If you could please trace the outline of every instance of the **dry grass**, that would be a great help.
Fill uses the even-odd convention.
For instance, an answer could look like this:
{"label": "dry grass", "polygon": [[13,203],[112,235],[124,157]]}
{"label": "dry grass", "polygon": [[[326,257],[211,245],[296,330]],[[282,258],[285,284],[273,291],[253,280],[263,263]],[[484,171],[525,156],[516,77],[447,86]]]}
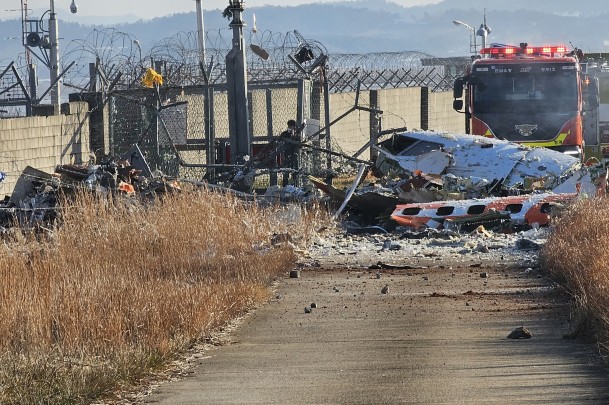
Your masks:
{"label": "dry grass", "polygon": [[[333,179],[332,185],[336,188],[342,190],[346,190],[351,188],[356,178],[355,174],[348,176],[337,177]],[[379,180],[371,171],[367,171],[365,175],[360,182],[360,184],[365,184],[374,183]]]}
{"label": "dry grass", "polygon": [[577,326],[573,334],[584,334],[595,339],[604,350],[609,350],[609,202],[609,198],[597,198],[579,201],[562,214],[560,219],[555,222],[555,228],[541,254],[543,264],[555,278],[561,281],[572,295],[577,305]]}
{"label": "dry grass", "polygon": [[[132,202],[100,200],[88,195],[81,195],[61,217],[61,222],[49,236],[42,237],[17,233],[0,248],[0,403],[88,403],[142,377],[147,371],[170,360],[174,354],[268,298],[270,283],[294,264],[295,256],[291,248],[276,248],[270,245],[271,234],[288,231],[290,225],[273,209],[260,209],[217,194],[195,191],[169,197],[144,206]],[[292,224],[292,238],[306,238],[324,216],[311,210],[296,232]]]}

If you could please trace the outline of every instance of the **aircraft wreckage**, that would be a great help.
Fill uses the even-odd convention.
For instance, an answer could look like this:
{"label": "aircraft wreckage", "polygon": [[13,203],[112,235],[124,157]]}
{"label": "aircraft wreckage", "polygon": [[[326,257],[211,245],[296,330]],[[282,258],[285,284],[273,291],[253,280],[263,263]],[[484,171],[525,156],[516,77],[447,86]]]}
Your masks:
{"label": "aircraft wreckage", "polygon": [[531,148],[512,142],[472,135],[460,135],[430,132],[409,132],[396,135],[374,147],[380,153],[376,165],[383,175],[420,173],[442,176],[443,189],[461,192],[475,196],[490,195],[498,195],[502,193],[518,193],[535,190],[545,190],[560,193],[576,192],[577,183],[586,188],[583,192],[594,193],[590,168],[583,165],[579,159],[547,148]]}
{"label": "aircraft wreckage", "polygon": [[[545,148],[529,148],[515,143],[478,136],[427,132],[407,132],[396,134],[374,147],[378,154],[375,165],[361,160],[358,174],[349,190],[341,190],[309,176],[312,183],[336,202],[342,203],[334,217],[340,216],[346,206],[377,223],[395,223],[418,230],[447,228],[464,231],[483,224],[488,229],[508,232],[549,224],[550,214],[579,196],[605,195],[607,186],[607,161],[590,166],[571,156]],[[180,190],[179,181],[153,175],[138,147],[134,148],[121,157],[98,165],[83,166],[65,165],[58,166],[54,175],[44,173],[32,168],[26,168],[16,185],[11,197],[0,206],[0,226],[8,226],[15,212],[20,214],[20,223],[43,222],[54,215],[56,191],[70,188],[82,182],[89,189],[106,193],[120,193],[145,197]],[[369,185],[361,185],[366,166],[380,179]],[[255,195],[239,192],[236,197],[254,200]],[[195,186],[218,187],[205,182],[191,182]]]}
{"label": "aircraft wreckage", "polygon": [[[375,168],[384,186],[362,186],[354,194],[352,208],[377,215],[389,214],[398,224],[416,229],[428,228],[441,229],[447,227],[463,230],[479,224],[487,224],[498,230],[509,231],[548,224],[552,210],[565,204],[582,194],[590,196],[606,193],[607,164],[602,162],[588,167],[577,158],[545,148],[531,148],[512,142],[478,136],[430,132],[408,132],[395,135],[374,147],[378,153]],[[323,191],[335,197],[346,194],[329,186],[321,186],[313,179],[315,184]],[[386,202],[385,211],[380,210],[379,201]],[[380,199],[376,194],[382,194],[384,198]]]}

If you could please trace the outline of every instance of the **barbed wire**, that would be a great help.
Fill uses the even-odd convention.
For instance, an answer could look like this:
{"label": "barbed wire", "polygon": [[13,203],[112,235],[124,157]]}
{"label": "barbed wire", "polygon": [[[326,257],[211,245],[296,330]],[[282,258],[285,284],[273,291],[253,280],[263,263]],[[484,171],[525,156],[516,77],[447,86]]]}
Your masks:
{"label": "barbed wire", "polygon": [[443,64],[440,59],[430,54],[418,51],[404,51],[402,52],[376,52],[364,54],[353,54],[349,53],[337,54],[332,54],[330,61],[330,67],[333,69],[351,69],[357,67],[363,70],[374,71],[392,69],[415,68],[423,67],[423,62],[427,60],[429,64],[439,66]]}
{"label": "barbed wire", "polygon": [[99,30],[95,29],[85,38],[71,41],[66,48],[65,52],[62,56],[62,65],[74,61],[75,65],[66,73],[64,81],[77,90],[90,91],[90,63],[95,63],[102,81],[110,82],[120,73],[122,77],[119,88],[131,87],[138,77],[141,77],[142,69],[137,40],[135,36],[112,28]]}
{"label": "barbed wire", "polygon": [[[430,54],[418,51],[386,52],[362,54],[329,54],[323,43],[303,37],[297,30],[284,33],[252,30],[246,33],[246,56],[250,81],[257,82],[278,82],[293,81],[307,76],[294,61],[294,56],[304,48],[310,51],[311,58],[299,61],[306,71],[322,55],[327,56],[328,78],[330,82],[344,82],[344,86],[338,84],[335,90],[353,90],[361,76],[376,83],[385,79],[383,73],[388,72],[399,79],[391,86],[423,85],[416,80],[418,71],[432,72],[436,75],[445,75],[447,66],[463,66],[468,63],[466,58],[438,58]],[[135,36],[111,28],[101,30],[94,29],[86,38],[73,41],[68,45],[62,59],[63,66],[72,61],[77,63],[66,75],[65,81],[77,89],[89,89],[89,63],[96,63],[104,79],[110,83],[120,72],[121,78],[116,84],[118,88],[127,89],[140,86],[137,79],[147,67],[161,67],[168,86],[200,85],[206,82],[203,74],[196,32],[180,32],[171,37],[159,40],[145,54]],[[206,32],[206,70],[210,84],[226,83],[225,58],[231,48],[232,31],[227,29]],[[408,80],[411,74],[415,80]],[[366,88],[375,87],[369,83]],[[423,77],[430,76],[427,72]]]}
{"label": "barbed wire", "polygon": [[[246,53],[249,81],[256,83],[290,83],[303,78],[310,78],[314,81],[328,80],[330,91],[334,93],[352,92],[359,88],[366,90],[390,88],[427,86],[433,91],[445,91],[450,89],[454,80],[469,62],[469,58],[438,58],[422,51],[380,52],[363,54],[347,53],[329,53],[324,45],[318,41],[306,38],[295,30],[284,33],[250,30],[245,32],[246,42]],[[129,90],[143,87],[139,81],[148,67],[161,69],[167,87],[195,86],[208,83],[213,85],[226,83],[226,56],[232,47],[232,29],[206,31],[206,66],[201,66],[197,32],[180,32],[171,37],[160,40],[148,49],[144,49],[134,35],[112,28],[92,29],[87,37],[71,41],[66,47],[61,59],[61,66],[74,65],[64,74],[63,85],[71,92],[107,91],[111,88],[117,90]],[[14,65],[21,78],[26,81],[28,76],[28,66],[24,52],[18,55]],[[325,74],[321,72],[310,77],[305,73],[322,56],[328,57],[324,62],[327,68]],[[299,51],[305,49],[310,51],[310,58],[300,59],[300,66],[293,62]],[[0,84],[0,92],[14,85],[14,80],[8,76]],[[9,116],[22,115],[21,108],[9,108]],[[11,61],[3,60],[0,64],[0,68],[7,67]],[[92,64],[97,78],[92,84]],[[11,92],[18,93],[21,89],[14,87]],[[11,94],[11,98],[19,98],[18,94]]]}

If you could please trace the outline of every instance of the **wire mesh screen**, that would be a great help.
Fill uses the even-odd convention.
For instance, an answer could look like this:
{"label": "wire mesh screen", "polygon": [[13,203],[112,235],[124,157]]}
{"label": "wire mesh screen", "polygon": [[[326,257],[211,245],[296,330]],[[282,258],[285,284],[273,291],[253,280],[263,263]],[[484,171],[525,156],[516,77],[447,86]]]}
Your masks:
{"label": "wire mesh screen", "polygon": [[257,90],[249,91],[248,103],[250,120],[250,133],[254,138],[261,137],[269,137],[269,133],[267,107],[267,92],[264,88]]}
{"label": "wire mesh screen", "polygon": [[199,181],[206,175],[206,169],[201,166],[207,163],[206,141],[207,137],[206,114],[207,90],[198,88],[191,90],[187,89],[175,99],[179,102],[185,102],[187,109],[184,136],[183,136],[185,143],[181,145],[176,145],[176,149],[174,152],[180,159],[177,177]]}
{"label": "wire mesh screen", "polygon": [[128,94],[117,94],[109,99],[109,110],[111,126],[111,142],[110,153],[113,155],[118,155],[127,150],[134,144],[138,143],[140,138],[143,134],[148,122],[154,118],[153,108],[155,104],[154,93],[141,91],[137,93]]}
{"label": "wire mesh screen", "polygon": [[[175,91],[167,91],[162,97],[153,90],[144,90],[137,92],[118,92],[110,98],[111,155],[120,156],[127,151],[135,144],[139,146],[152,170],[158,170],[169,176],[179,176],[180,157],[177,153],[177,148],[188,145],[189,128],[199,128],[188,123],[195,120],[189,110],[199,111],[200,107],[196,98],[191,98],[191,104],[181,99]],[[192,133],[197,134],[194,129]]]}
{"label": "wire mesh screen", "polygon": [[[228,96],[223,86],[216,87],[195,86],[179,89],[142,90],[137,92],[118,92],[110,97],[110,122],[112,138],[111,154],[120,156],[135,144],[139,146],[152,170],[157,170],[168,176],[199,181],[207,176],[210,163],[223,164],[233,164],[230,160]],[[287,121],[298,117],[299,96],[297,84],[291,83],[284,86],[273,85],[271,89],[255,85],[249,93],[250,125],[252,144],[251,167],[259,173],[257,180],[261,188],[276,183],[275,179],[286,167],[278,137],[287,127]],[[213,134],[212,153],[215,162],[208,162],[208,143]],[[305,111],[303,118],[310,118],[310,111]],[[313,169],[319,167],[317,163],[308,165]]]}
{"label": "wire mesh screen", "polygon": [[[296,120],[298,115],[298,89],[296,83],[286,83],[285,85],[262,88],[258,86],[251,92],[250,103],[250,120],[252,124],[253,143],[252,148],[252,166],[257,172],[254,188],[261,189],[277,184],[283,184],[284,175],[280,172],[289,165],[283,155],[284,146],[280,138],[281,133],[287,129],[287,121]],[[286,174],[286,182],[290,176]]]}
{"label": "wire mesh screen", "polygon": [[177,146],[183,146],[187,144],[187,136],[188,104],[179,104],[170,108],[163,109],[158,113],[162,131],[164,131],[171,142],[160,140],[159,142],[161,147],[170,147],[172,143]]}
{"label": "wire mesh screen", "polygon": [[[248,171],[247,188],[264,188],[276,184],[304,185],[308,175],[324,179],[348,175],[356,171],[358,164],[371,158],[369,142],[382,127],[381,118],[394,128],[418,128],[424,118],[421,111],[422,92],[420,88],[375,90],[337,94],[330,93],[327,101],[322,84],[300,82],[296,83],[256,85],[249,88],[248,106],[250,114],[249,129],[252,148],[249,162],[243,167],[234,167],[237,162],[231,162],[228,96],[225,86],[197,86],[149,91],[122,93],[112,96],[111,109],[112,149],[117,156],[137,142],[152,169],[159,170],[169,176],[199,181],[205,179],[214,180],[233,187],[232,180],[237,177],[243,181],[240,171]],[[296,120],[299,124],[306,124],[300,135],[306,144],[298,146],[296,165],[287,162],[285,142],[279,136],[287,127],[288,120]],[[383,111],[375,112],[377,102]],[[330,118],[334,121],[328,129]]]}
{"label": "wire mesh screen", "polygon": [[185,134],[180,134],[180,131],[185,131],[185,124],[183,127],[183,118],[180,113],[180,106],[174,106],[158,112],[156,137],[157,141],[157,147],[156,154],[151,155],[153,161],[158,170],[171,177],[180,177],[180,158],[175,147],[174,140],[185,137]]}

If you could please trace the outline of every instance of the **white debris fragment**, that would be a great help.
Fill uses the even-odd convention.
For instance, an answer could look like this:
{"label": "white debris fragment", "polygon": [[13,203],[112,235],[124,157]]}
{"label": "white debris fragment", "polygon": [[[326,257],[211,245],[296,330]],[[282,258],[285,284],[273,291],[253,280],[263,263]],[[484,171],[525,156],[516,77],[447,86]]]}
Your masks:
{"label": "white debris fragment", "polygon": [[573,182],[566,183],[557,193],[576,193],[576,185],[589,179],[584,178],[586,171],[581,161],[575,157],[545,148],[528,148],[516,143],[490,138],[480,139],[480,136],[460,134],[440,134],[433,132],[406,132],[398,135],[398,141],[384,142],[376,148],[379,152],[378,166],[381,171],[388,170],[391,162],[395,162],[404,170],[411,173],[418,171],[428,174],[451,174],[459,178],[466,179],[483,176],[488,181],[499,181],[505,189],[521,186],[526,179],[543,179],[544,190],[554,189],[568,179],[574,178]]}

